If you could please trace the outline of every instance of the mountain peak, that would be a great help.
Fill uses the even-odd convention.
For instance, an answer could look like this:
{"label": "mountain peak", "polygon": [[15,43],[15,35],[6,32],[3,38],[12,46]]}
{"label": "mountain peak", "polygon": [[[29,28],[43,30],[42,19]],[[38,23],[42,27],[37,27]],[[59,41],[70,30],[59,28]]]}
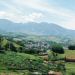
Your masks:
{"label": "mountain peak", "polygon": [[37,23],[32,22],[30,23],[31,22],[27,23],[22,23],[24,24],[20,23],[14,23],[8,20],[4,19],[0,19],[0,29],[10,32],[20,32],[30,34],[43,35],[48,35],[61,36],[61,35],[64,36],[74,36],[75,35],[75,31],[74,30],[70,30],[59,26],[59,25],[53,23],[49,23],[45,22]]}

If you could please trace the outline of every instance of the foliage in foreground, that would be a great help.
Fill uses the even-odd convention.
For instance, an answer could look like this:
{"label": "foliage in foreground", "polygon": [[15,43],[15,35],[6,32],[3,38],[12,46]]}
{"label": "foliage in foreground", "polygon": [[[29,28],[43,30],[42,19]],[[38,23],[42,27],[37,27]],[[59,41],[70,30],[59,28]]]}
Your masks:
{"label": "foliage in foreground", "polygon": [[36,71],[44,73],[47,73],[48,72],[48,68],[46,67],[49,67],[45,64],[43,64],[43,60],[40,58],[36,56],[26,54],[22,54],[13,52],[8,52],[10,53],[2,54],[0,55],[0,59],[1,57],[0,61],[3,62],[3,63],[6,67],[7,69],[12,70],[28,70],[32,72],[36,72]]}
{"label": "foliage in foreground", "polygon": [[58,62],[57,64],[55,61],[54,61],[46,63],[45,63],[43,59],[38,56],[28,54],[22,53],[20,53],[16,52],[18,53],[14,52],[10,52],[12,51],[8,52],[8,51],[4,54],[0,54],[0,64],[2,62],[5,67],[9,70],[15,70],[13,71],[18,70],[28,70],[30,72],[39,72],[43,74],[47,75],[48,71],[52,70],[55,71],[61,71],[61,72],[65,71],[65,68],[63,63],[59,61]]}

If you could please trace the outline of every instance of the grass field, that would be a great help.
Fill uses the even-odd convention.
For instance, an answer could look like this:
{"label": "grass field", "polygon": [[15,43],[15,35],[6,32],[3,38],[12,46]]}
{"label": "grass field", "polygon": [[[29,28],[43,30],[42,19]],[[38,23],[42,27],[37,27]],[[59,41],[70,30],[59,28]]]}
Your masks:
{"label": "grass field", "polygon": [[[71,75],[71,73],[74,73],[74,75],[75,75],[75,66],[75,62],[66,62],[65,65],[66,69],[66,73],[68,74],[65,75]],[[65,54],[66,58],[75,59],[75,50],[65,50]]]}
{"label": "grass field", "polygon": [[75,58],[75,50],[65,50],[65,54],[67,58]]}
{"label": "grass field", "polygon": [[75,63],[71,62],[68,62],[65,64],[66,68],[66,72],[67,74],[65,75],[71,75],[71,73],[74,73],[74,75],[75,75],[75,67]]}

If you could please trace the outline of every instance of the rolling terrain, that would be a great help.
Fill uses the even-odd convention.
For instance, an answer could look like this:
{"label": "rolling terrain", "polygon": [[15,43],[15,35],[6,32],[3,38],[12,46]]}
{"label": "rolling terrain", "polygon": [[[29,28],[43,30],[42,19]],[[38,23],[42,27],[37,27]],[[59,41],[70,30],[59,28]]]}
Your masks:
{"label": "rolling terrain", "polygon": [[21,32],[19,33],[24,33],[32,35],[44,35],[49,36],[47,35],[54,36],[61,36],[62,34],[62,37],[75,37],[75,30],[70,30],[59,26],[59,25],[52,23],[48,23],[44,22],[38,23],[31,22],[27,23],[15,23],[5,19],[0,19],[0,28],[1,32],[3,30],[6,32],[19,32],[17,33]]}

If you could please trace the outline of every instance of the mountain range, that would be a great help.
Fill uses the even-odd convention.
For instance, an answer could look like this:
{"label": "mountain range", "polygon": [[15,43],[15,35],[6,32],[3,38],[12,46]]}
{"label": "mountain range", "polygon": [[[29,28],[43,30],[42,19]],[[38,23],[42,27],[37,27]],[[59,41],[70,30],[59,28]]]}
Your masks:
{"label": "mountain range", "polygon": [[0,19],[0,32],[4,31],[7,32],[18,32],[19,34],[19,32],[28,34],[39,35],[47,35],[58,36],[62,36],[75,37],[75,30],[72,30],[64,28],[58,25],[57,24],[44,22],[38,23],[31,22],[27,23],[15,23],[6,19]]}

